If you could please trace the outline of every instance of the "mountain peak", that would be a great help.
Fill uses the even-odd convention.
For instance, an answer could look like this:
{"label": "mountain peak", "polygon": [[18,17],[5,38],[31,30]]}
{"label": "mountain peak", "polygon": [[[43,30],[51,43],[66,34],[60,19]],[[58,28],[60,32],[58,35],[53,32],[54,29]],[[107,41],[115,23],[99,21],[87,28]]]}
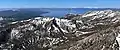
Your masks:
{"label": "mountain peak", "polygon": [[[120,13],[119,11],[105,10],[103,11],[92,11],[79,16],[75,16],[72,18],[68,20],[68,19],[51,18],[47,17],[37,17],[33,19],[24,20],[15,22],[16,23],[9,24],[4,26],[0,31],[1,32],[5,32],[9,33],[11,37],[10,38],[11,41],[9,43],[9,41],[3,44],[9,44],[8,48],[10,46],[14,48],[14,46],[16,50],[19,49],[37,50],[41,49],[42,50],[48,49],[61,50],[67,49],[72,50],[76,49],[77,50],[98,50],[96,49],[100,50],[105,49],[103,50],[115,49],[119,49],[120,42],[119,41],[119,33],[120,27],[119,29],[120,21],[120,17],[119,19]],[[6,27],[7,28],[11,29],[11,32],[7,32],[6,29],[7,31]],[[10,45],[14,44],[13,45],[13,46]],[[1,46],[4,47],[4,46],[5,45]],[[5,36],[6,37],[9,35]],[[1,35],[0,37],[2,37]],[[10,43],[11,42],[13,43]],[[70,45],[67,45],[68,44]],[[118,47],[115,47],[116,46]]]}

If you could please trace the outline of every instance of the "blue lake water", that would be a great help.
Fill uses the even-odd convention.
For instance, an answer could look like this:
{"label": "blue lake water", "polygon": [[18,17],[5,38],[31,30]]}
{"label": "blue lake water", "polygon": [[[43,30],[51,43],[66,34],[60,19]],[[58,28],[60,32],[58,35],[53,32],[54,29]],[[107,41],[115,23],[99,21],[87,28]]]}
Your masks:
{"label": "blue lake water", "polygon": [[69,13],[82,14],[86,13],[85,12],[99,10],[108,10],[109,9],[114,10],[118,10],[120,9],[108,8],[71,8],[73,9],[69,8],[45,8],[47,9],[43,9],[41,10],[48,11],[50,13],[42,14],[42,16],[49,16],[58,17],[62,17]]}

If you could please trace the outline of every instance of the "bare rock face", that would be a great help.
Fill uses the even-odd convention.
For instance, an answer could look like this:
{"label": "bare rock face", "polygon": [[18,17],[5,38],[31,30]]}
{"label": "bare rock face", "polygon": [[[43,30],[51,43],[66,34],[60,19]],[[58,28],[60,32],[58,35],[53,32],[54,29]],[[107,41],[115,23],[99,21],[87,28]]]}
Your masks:
{"label": "bare rock face", "polygon": [[[120,42],[120,36],[119,32],[120,28],[120,13],[119,11],[105,10],[103,11],[95,11],[89,12],[79,16],[77,16],[69,20],[67,19],[49,18],[42,18],[40,17],[33,19],[26,20],[13,22],[11,24],[5,25],[6,26],[0,28],[1,29],[0,32],[1,33],[0,36],[1,37],[0,39],[1,49],[8,48],[12,50],[119,50]],[[7,39],[2,39],[5,37]],[[6,43],[1,43],[4,42]]]}
{"label": "bare rock face", "polygon": [[[80,20],[84,21],[82,23],[85,25],[82,25],[87,27],[81,28],[80,29],[81,26],[79,26],[81,23],[78,25],[79,28],[78,29],[85,32],[89,32],[87,31],[91,32],[92,31],[96,33],[93,33],[85,38],[76,42],[73,46],[68,49],[71,50],[119,50],[119,43],[118,45],[119,41],[118,43],[119,40],[115,38],[118,36],[119,32],[119,26],[118,28],[119,24],[119,18],[120,20],[119,16],[119,12],[115,12],[110,10],[106,10],[104,11],[95,11],[88,13],[90,14],[84,14],[81,18],[80,16]],[[85,21],[83,20],[86,19]]]}

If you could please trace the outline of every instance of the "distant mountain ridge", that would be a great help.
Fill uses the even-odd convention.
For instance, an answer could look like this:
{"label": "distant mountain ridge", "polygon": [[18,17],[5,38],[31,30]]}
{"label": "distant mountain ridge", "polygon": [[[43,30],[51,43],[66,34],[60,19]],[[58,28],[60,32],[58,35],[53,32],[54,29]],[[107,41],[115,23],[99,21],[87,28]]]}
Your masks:
{"label": "distant mountain ridge", "polygon": [[[84,14],[85,12],[92,11],[96,11],[94,10],[98,11],[103,10],[109,10],[107,9],[112,10],[120,10],[119,8],[1,8],[0,11],[0,16],[15,16],[19,15],[17,16],[21,15],[25,16],[23,15],[30,16],[41,16],[39,15],[48,16],[63,16],[68,13],[79,13]],[[49,12],[49,13],[48,14],[48,12]]]}
{"label": "distant mountain ridge", "polygon": [[20,19],[24,19],[33,17],[38,16],[42,15],[40,14],[49,13],[41,10],[31,9],[8,9],[10,10],[6,10],[0,11],[0,17],[8,17]]}
{"label": "distant mountain ridge", "polygon": [[67,14],[72,13],[79,14],[83,14],[89,11],[95,11],[108,10],[109,9],[110,10],[119,11],[120,9],[118,8],[2,8],[4,9],[0,9],[0,17],[11,18],[13,18],[17,20],[21,20],[31,18],[40,17],[44,16],[49,17],[63,17]]}

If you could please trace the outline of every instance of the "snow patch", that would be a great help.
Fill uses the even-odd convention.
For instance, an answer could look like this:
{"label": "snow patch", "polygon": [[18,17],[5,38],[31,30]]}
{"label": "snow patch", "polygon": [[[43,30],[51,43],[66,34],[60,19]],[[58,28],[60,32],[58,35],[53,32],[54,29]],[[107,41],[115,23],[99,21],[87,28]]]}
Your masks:
{"label": "snow patch", "polygon": [[41,19],[41,17],[37,17],[34,19]]}
{"label": "snow patch", "polygon": [[1,16],[0,18],[0,21],[4,20]]}
{"label": "snow patch", "polygon": [[14,36],[18,34],[19,32],[19,30],[13,29],[11,32],[11,39],[15,37]]}
{"label": "snow patch", "polygon": [[13,22],[10,24],[15,24],[19,21],[15,21],[17,22]]}
{"label": "snow patch", "polygon": [[114,17],[115,15],[115,13],[112,13],[107,16],[111,17]]}

